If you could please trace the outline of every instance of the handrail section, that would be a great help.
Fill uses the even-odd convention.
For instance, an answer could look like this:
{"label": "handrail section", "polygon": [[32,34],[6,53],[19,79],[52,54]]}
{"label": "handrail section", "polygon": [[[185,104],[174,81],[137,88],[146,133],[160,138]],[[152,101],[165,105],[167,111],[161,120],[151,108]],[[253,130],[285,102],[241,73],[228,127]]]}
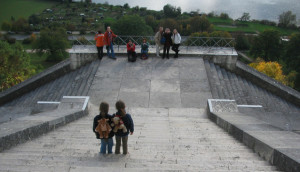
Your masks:
{"label": "handrail section", "polygon": [[[230,48],[234,50],[235,43],[235,39],[234,38],[214,37],[198,37],[182,36],[181,46],[186,46],[187,50],[191,47],[208,48],[208,49],[217,48]],[[138,46],[142,44],[144,38],[145,39],[146,39],[150,46],[150,47],[154,48],[155,47],[155,43],[154,36],[128,36],[118,35],[118,37],[114,38],[114,45],[119,46],[117,47],[119,50],[120,46],[126,46],[129,40],[130,40]],[[95,40],[91,39],[92,37],[81,36],[79,37],[72,37],[73,41],[73,45],[95,45]]]}

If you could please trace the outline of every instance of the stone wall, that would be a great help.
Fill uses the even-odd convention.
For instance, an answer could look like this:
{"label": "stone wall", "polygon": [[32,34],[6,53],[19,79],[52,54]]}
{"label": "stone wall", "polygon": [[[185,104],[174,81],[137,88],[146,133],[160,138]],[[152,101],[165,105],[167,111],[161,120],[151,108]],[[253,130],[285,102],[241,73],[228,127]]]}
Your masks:
{"label": "stone wall", "polygon": [[91,62],[97,58],[97,53],[70,53],[70,66],[71,70],[74,70],[81,67],[82,66],[90,62]]}
{"label": "stone wall", "polygon": [[300,106],[300,93],[297,91],[287,86],[286,86],[275,80],[262,73],[261,73],[254,69],[239,61],[237,61],[235,69],[232,71],[234,72],[259,86],[264,89],[269,91],[274,94],[298,106]]}
{"label": "stone wall", "polygon": [[61,62],[38,74],[21,83],[14,86],[0,93],[0,105],[4,104],[33,90],[67,73],[71,71],[70,68],[70,63],[69,59],[66,60]]}

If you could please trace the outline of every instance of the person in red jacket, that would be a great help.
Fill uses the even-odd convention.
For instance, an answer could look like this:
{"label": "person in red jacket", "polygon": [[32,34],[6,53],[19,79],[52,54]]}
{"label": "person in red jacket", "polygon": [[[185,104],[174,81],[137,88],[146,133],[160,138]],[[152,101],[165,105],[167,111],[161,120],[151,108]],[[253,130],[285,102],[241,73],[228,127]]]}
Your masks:
{"label": "person in red jacket", "polygon": [[130,39],[129,42],[127,44],[127,49],[128,61],[131,62],[135,62],[136,60],[136,58],[135,45]]}
{"label": "person in red jacket", "polygon": [[115,59],[116,59],[114,52],[113,45],[113,39],[118,36],[114,34],[109,25],[107,28],[107,30],[104,35],[105,44],[107,49],[107,53],[108,57]]}
{"label": "person in red jacket", "polygon": [[101,61],[103,57],[103,53],[104,39],[104,34],[101,34],[103,33],[99,30],[95,36],[96,45],[98,53],[98,57]]}

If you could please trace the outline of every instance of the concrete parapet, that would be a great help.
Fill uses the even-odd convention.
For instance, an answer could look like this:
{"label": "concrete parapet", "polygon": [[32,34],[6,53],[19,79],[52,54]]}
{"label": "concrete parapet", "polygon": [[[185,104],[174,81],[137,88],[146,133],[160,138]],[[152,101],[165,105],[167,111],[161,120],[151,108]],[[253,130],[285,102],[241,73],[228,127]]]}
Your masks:
{"label": "concrete parapet", "polygon": [[234,69],[235,71],[236,64],[238,57],[238,55],[205,55],[202,57],[206,60],[212,61],[213,63],[221,66],[225,68],[233,71]]}
{"label": "concrete parapet", "polygon": [[[62,100],[56,109],[51,111],[43,112],[20,118],[4,123],[0,125],[0,152],[27,141],[37,137],[57,128],[80,118],[88,114],[88,105],[89,97],[64,96]],[[52,104],[49,101],[48,104]],[[42,110],[44,107],[42,105]],[[57,104],[57,102],[54,103]]]}
{"label": "concrete parapet", "polygon": [[0,105],[4,104],[21,96],[45,84],[69,72],[70,70],[70,62],[69,60],[65,60],[53,66],[37,75],[36,75],[29,79],[6,90],[2,92],[0,92]]}
{"label": "concrete parapet", "polygon": [[97,53],[70,53],[70,67],[73,71],[74,70],[81,67],[82,66],[90,62],[91,62],[97,58]]}
{"label": "concrete parapet", "polygon": [[[287,171],[296,172],[300,171],[300,135],[293,132],[288,131],[284,131],[279,128],[273,126],[269,124],[255,118],[238,112],[228,112],[226,107],[222,113],[219,107],[216,109],[219,109],[218,112],[212,111],[215,109],[214,104],[214,100],[208,100],[209,108],[208,117],[213,121],[219,126],[229,133],[234,137],[252,149],[259,155],[272,164],[277,166],[281,170]],[[225,104],[228,103],[228,100],[224,100]]]}

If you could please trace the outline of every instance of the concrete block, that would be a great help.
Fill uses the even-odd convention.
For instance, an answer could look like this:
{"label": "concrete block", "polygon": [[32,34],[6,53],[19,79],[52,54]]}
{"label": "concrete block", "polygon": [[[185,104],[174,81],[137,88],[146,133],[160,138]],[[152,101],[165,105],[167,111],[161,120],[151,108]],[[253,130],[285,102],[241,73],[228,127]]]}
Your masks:
{"label": "concrete block", "polygon": [[181,68],[180,71],[180,79],[183,80],[193,80],[197,81],[205,79],[207,79],[207,76],[206,71],[204,67],[195,67],[191,68]]}
{"label": "concrete block", "polygon": [[100,90],[109,92],[113,91],[118,92],[120,89],[122,78],[95,78],[93,83],[91,87],[89,88],[92,90]]}
{"label": "concrete block", "polygon": [[180,89],[180,83],[178,79],[152,79],[151,82],[151,92],[178,92],[178,94],[181,90]]}
{"label": "concrete block", "polygon": [[196,92],[188,92],[184,93],[181,93],[181,101],[182,107],[189,108],[205,108],[206,106],[206,104],[205,104],[208,99],[212,98],[212,96],[210,92],[200,92],[202,93]]}
{"label": "concrete block", "polygon": [[208,105],[210,112],[238,112],[238,110],[236,102],[234,100],[218,99],[209,99],[208,101]]}
{"label": "concrete block", "polygon": [[156,108],[181,107],[180,94],[175,92],[176,93],[169,92],[171,93],[165,92],[150,92],[150,98],[149,107]]}
{"label": "concrete block", "polygon": [[154,68],[152,71],[152,73],[151,78],[154,79],[179,79],[179,68],[175,67],[167,67],[169,68],[161,67],[157,67],[159,68]]}
{"label": "concrete block", "polygon": [[126,102],[126,106],[129,107],[148,107],[149,103],[149,92],[119,92],[119,97],[117,98]]}
{"label": "concrete block", "polygon": [[51,111],[57,109],[57,108],[59,104],[59,102],[39,102],[32,108],[31,115],[43,112]]}
{"label": "concrete block", "polygon": [[138,79],[126,79],[121,82],[121,86],[120,91],[123,92],[149,92],[150,90],[150,80]]}
{"label": "concrete block", "polygon": [[281,149],[276,149],[274,152],[274,158],[273,162],[280,170],[292,172],[299,172],[300,170],[300,149],[283,148]]}

